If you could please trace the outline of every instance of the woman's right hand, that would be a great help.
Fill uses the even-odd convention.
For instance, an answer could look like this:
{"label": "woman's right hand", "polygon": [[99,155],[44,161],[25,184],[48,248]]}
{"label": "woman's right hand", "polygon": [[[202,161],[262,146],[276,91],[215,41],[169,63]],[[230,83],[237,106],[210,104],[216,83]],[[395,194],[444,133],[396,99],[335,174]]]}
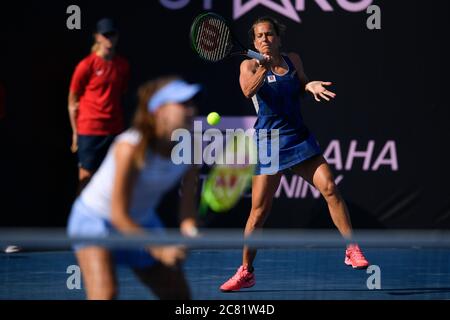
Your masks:
{"label": "woman's right hand", "polygon": [[272,57],[266,54],[263,54],[263,55],[265,59],[264,60],[260,60],[260,62],[258,59],[258,61],[259,65],[265,67],[266,69],[270,69],[271,68],[272,58]]}
{"label": "woman's right hand", "polygon": [[186,251],[183,247],[177,246],[166,246],[162,247],[151,247],[148,249],[150,253],[155,259],[159,261],[164,265],[170,267],[175,266],[184,260],[186,256]]}
{"label": "woman's right hand", "polygon": [[78,134],[74,133],[73,132],[72,137],[71,152],[74,153],[76,153],[78,149],[77,136],[77,135]]}

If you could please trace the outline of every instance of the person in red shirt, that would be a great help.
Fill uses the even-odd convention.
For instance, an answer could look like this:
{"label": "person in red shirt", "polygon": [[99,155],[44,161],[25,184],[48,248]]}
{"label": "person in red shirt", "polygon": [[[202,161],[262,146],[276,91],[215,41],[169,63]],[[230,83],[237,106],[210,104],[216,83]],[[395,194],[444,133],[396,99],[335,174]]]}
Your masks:
{"label": "person in red shirt", "polygon": [[97,170],[106,154],[109,147],[116,135],[122,132],[124,128],[124,118],[121,99],[126,90],[130,72],[128,63],[126,59],[116,54],[116,47],[119,39],[118,30],[113,20],[109,18],[105,18],[98,21],[96,31],[94,35],[95,41],[90,54],[81,61],[76,67],[71,80],[68,105],[70,121],[73,132],[71,150],[77,152],[79,161],[79,172],[80,190],[87,184],[93,174]]}

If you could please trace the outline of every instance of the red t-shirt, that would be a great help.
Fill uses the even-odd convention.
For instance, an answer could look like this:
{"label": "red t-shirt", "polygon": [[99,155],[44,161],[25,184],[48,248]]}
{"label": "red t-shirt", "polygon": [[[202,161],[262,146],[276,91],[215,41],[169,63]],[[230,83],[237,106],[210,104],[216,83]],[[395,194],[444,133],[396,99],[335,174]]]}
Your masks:
{"label": "red t-shirt", "polygon": [[77,94],[80,98],[79,109],[77,119],[77,128],[78,134],[89,135],[107,135],[120,133],[123,129],[123,111],[121,105],[121,98],[127,87],[130,72],[128,63],[126,59],[117,55],[110,61],[104,59],[92,53],[81,61],[77,66],[71,80],[70,91]]}

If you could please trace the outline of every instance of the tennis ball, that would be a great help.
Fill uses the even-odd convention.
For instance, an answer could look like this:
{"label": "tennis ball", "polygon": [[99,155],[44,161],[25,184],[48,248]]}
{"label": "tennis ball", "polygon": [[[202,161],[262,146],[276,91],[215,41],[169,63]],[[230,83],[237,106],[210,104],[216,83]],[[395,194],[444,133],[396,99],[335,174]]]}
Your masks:
{"label": "tennis ball", "polygon": [[207,121],[209,125],[217,125],[220,121],[221,119],[220,115],[216,112],[210,112],[207,117]]}

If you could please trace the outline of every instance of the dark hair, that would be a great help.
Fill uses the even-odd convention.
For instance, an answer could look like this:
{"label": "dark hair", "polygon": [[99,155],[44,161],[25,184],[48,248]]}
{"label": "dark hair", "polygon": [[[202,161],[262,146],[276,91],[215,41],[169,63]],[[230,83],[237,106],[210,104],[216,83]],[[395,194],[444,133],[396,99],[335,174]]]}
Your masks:
{"label": "dark hair", "polygon": [[257,24],[266,22],[271,24],[277,36],[281,37],[284,33],[286,29],[286,26],[278,22],[275,18],[268,16],[264,16],[256,19],[253,23],[248,33],[250,40],[252,44],[255,39],[254,29]]}

